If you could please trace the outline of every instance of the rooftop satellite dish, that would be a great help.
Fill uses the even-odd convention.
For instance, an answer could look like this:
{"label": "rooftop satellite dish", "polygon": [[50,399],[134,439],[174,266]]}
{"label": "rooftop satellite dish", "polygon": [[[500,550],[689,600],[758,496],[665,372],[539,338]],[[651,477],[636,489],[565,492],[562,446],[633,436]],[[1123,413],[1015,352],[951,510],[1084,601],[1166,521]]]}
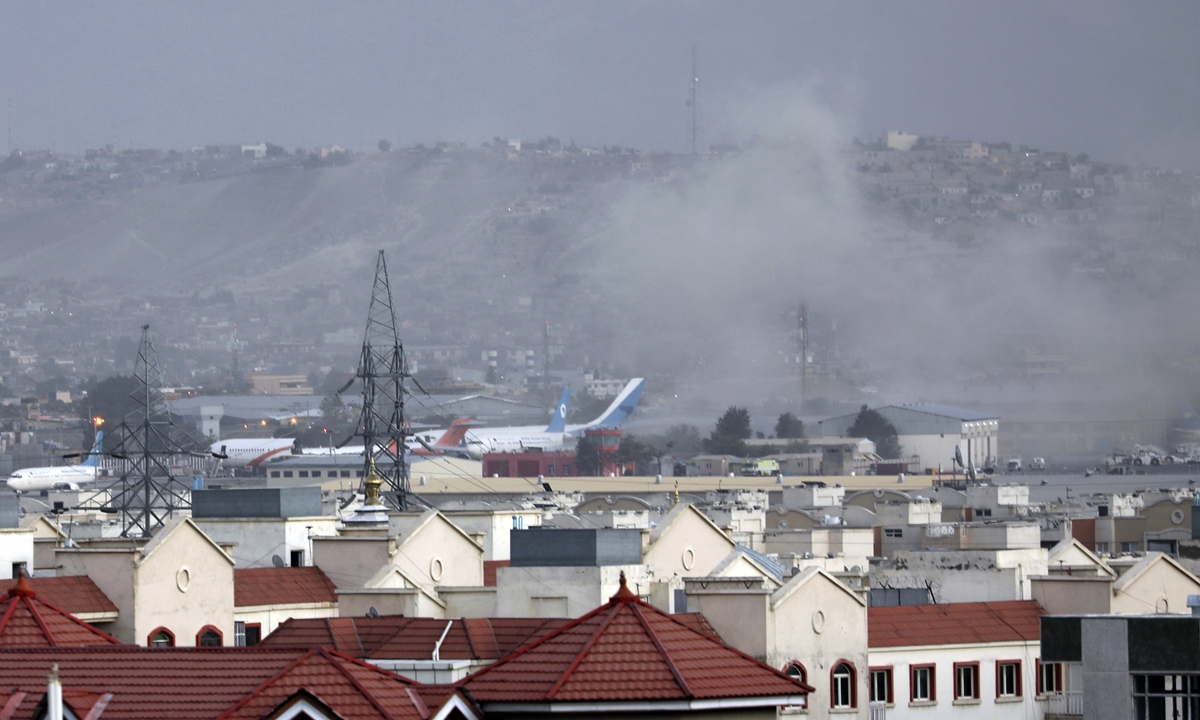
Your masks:
{"label": "rooftop satellite dish", "polygon": [[365,616],[372,618],[379,618],[379,613],[375,607],[371,606],[367,612]]}
{"label": "rooftop satellite dish", "polygon": [[286,566],[285,562],[281,556],[277,555],[272,555],[272,562],[274,567],[281,568]]}

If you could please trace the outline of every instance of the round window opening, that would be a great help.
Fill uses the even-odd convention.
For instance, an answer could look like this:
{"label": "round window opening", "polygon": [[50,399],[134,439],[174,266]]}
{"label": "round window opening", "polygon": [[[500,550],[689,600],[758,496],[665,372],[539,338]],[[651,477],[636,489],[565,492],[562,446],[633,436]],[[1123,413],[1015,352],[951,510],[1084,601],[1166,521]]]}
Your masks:
{"label": "round window opening", "polygon": [[685,570],[692,570],[695,564],[695,552],[690,546],[683,551],[682,560],[682,565]]}
{"label": "round window opening", "polygon": [[436,557],[431,560],[430,567],[430,578],[435,581],[440,581],[443,575],[444,568],[441,559]]}
{"label": "round window opening", "polygon": [[191,582],[190,571],[185,565],[176,572],[176,582],[178,589],[182,592],[187,592]]}

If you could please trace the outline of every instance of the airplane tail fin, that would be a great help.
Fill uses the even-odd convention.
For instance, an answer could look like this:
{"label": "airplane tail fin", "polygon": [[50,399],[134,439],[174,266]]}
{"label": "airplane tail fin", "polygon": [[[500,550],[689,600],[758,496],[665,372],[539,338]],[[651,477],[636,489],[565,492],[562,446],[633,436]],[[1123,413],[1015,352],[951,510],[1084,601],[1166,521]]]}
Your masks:
{"label": "airplane tail fin", "polygon": [[645,380],[641,378],[633,378],[604,412],[601,416],[589,423],[587,427],[592,428],[614,429],[618,428],[633,415],[641,396]]}
{"label": "airplane tail fin", "polygon": [[566,420],[570,397],[571,390],[568,385],[564,390],[554,411],[554,415],[546,430],[547,433],[561,433],[565,432],[566,424]]}
{"label": "airplane tail fin", "polygon": [[470,426],[471,418],[458,418],[453,421],[448,429],[434,444],[435,447],[457,447],[465,436]]}
{"label": "airplane tail fin", "polygon": [[93,447],[88,455],[87,459],[82,461],[80,465],[86,467],[98,467],[100,463],[100,459],[103,451],[103,431],[99,429],[96,433]]}

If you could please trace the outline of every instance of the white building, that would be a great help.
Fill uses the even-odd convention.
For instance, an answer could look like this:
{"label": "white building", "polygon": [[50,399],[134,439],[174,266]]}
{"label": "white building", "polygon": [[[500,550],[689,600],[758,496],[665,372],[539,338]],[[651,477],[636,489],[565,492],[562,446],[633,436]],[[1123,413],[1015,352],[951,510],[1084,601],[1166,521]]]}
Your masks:
{"label": "white building", "polygon": [[1064,692],[1062,670],[1057,666],[1040,664],[1040,618],[1044,611],[1033,601],[873,607],[869,609],[870,707],[882,709],[888,719],[961,717],[1023,720],[1044,718],[1051,696]]}
{"label": "white building", "polygon": [[[874,408],[880,415],[895,427],[901,449],[901,457],[919,456],[922,469],[953,469],[955,456],[960,454],[964,463],[973,463],[976,468],[982,468],[995,458],[999,448],[998,439],[999,417],[994,414],[929,403],[914,404]],[[854,413],[818,421],[816,434],[824,437],[849,435],[859,413]]]}

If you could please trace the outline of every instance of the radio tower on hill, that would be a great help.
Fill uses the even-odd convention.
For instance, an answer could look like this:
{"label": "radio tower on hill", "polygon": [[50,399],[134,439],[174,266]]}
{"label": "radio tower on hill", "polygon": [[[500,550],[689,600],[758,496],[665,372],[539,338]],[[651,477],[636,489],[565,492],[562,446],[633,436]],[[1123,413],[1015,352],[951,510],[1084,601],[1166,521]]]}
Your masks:
{"label": "radio tower on hill", "polygon": [[410,375],[398,331],[383,250],[379,250],[364,339],[357,374],[362,386],[362,411],[356,433],[364,442],[363,477],[368,477],[373,459],[375,472],[381,480],[384,499],[403,511],[408,508],[412,498],[405,455],[407,430],[404,415],[404,380]]}

